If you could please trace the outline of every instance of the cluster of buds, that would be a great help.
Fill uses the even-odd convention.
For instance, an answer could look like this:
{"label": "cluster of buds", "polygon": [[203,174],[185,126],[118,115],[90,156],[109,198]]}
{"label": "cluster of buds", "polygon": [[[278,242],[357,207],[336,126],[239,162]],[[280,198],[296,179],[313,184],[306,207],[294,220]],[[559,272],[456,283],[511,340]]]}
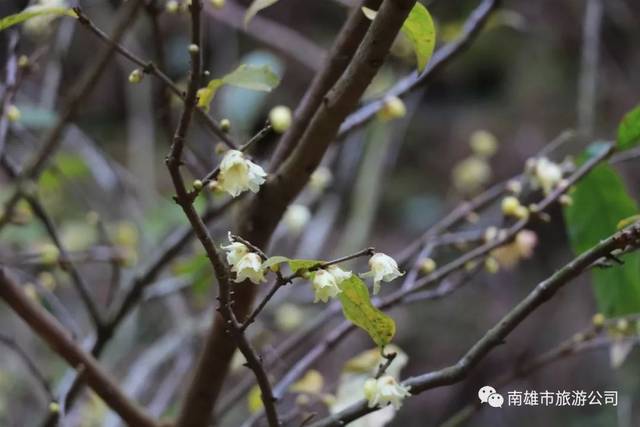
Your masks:
{"label": "cluster of buds", "polygon": [[520,219],[526,219],[529,215],[529,210],[525,206],[521,205],[520,201],[514,196],[506,196],[502,201],[501,205],[502,213],[506,216],[514,217]]}
{"label": "cluster of buds", "polygon": [[560,165],[544,157],[540,157],[527,160],[526,169],[527,172],[530,176],[533,189],[541,189],[546,194],[548,194],[561,183],[563,176],[563,169]]}

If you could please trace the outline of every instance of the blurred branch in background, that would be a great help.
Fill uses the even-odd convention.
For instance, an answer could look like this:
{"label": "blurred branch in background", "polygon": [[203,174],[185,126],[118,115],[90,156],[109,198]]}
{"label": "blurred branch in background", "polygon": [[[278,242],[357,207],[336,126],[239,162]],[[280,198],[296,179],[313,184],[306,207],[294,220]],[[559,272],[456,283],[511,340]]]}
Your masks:
{"label": "blurred branch in background", "polygon": [[600,53],[600,37],[603,14],[603,5],[601,0],[587,0],[585,3],[585,9],[583,27],[583,38],[581,64],[580,74],[578,84],[578,97],[577,101],[578,121],[577,131],[584,137],[588,138],[593,135],[596,109],[598,99],[597,94],[598,73]]}

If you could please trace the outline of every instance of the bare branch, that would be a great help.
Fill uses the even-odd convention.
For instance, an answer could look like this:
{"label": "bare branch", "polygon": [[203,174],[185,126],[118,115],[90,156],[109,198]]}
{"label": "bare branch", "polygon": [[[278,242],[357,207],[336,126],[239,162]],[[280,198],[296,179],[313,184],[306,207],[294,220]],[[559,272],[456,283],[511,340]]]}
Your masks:
{"label": "bare branch", "polygon": [[82,373],[88,384],[104,401],[113,410],[128,424],[143,427],[157,427],[157,423],[136,404],[127,397],[113,380],[111,376],[104,371],[93,357],[85,352],[69,337],[67,333],[52,316],[28,298],[13,280],[9,278],[5,269],[0,267],[0,297],[58,354],[77,370]]}

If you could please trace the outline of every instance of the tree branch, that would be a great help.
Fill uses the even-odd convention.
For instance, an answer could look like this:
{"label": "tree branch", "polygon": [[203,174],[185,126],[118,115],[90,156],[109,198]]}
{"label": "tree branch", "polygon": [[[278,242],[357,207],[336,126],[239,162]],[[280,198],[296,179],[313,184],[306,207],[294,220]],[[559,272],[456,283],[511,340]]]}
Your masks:
{"label": "tree branch", "polygon": [[[410,388],[412,395],[416,395],[427,390],[446,385],[450,385],[463,380],[471,369],[475,366],[493,349],[504,342],[505,338],[526,318],[564,286],[590,267],[592,263],[615,250],[623,250],[629,246],[637,246],[640,242],[640,221],[604,240],[600,243],[582,254],[566,265],[550,277],[536,286],[534,290],[508,313],[492,328],[456,363],[443,369],[407,379],[402,384]],[[361,401],[338,413],[313,424],[312,427],[339,427],[378,409],[368,407],[367,402]]]}
{"label": "tree branch", "polygon": [[84,377],[89,385],[104,401],[111,408],[129,425],[144,427],[157,427],[157,423],[134,402],[129,399],[107,373],[101,368],[93,357],[86,353],[69,337],[67,333],[52,316],[38,306],[25,295],[15,282],[9,278],[5,269],[0,267],[0,297],[58,354],[62,357]]}
{"label": "tree branch", "polygon": [[67,124],[76,114],[82,102],[90,93],[106,69],[106,67],[116,50],[115,45],[124,35],[126,31],[134,22],[142,0],[132,0],[122,5],[123,9],[117,21],[112,38],[113,42],[102,51],[93,65],[79,80],[77,84],[69,91],[70,95],[56,123],[45,137],[41,149],[34,157],[18,179],[17,188],[5,204],[4,212],[0,216],[0,230],[10,221],[17,203],[20,199],[21,188],[26,182],[35,180],[44,170],[49,160],[56,152],[60,144],[62,136]]}

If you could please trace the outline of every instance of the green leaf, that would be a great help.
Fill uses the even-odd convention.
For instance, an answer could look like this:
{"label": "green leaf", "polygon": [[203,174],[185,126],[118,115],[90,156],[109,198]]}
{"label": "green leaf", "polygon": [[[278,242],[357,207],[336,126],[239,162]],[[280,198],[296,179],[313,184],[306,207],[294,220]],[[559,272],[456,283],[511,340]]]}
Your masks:
{"label": "green leaf", "polygon": [[[628,195],[621,179],[610,166],[604,164],[597,167],[578,183],[572,193],[573,205],[564,208],[564,212],[569,234],[570,241],[575,252],[579,254],[589,249],[616,231],[619,221],[638,213],[638,206]],[[635,253],[624,257],[624,265],[616,265],[610,268],[593,269],[595,292],[599,310],[607,316],[617,316],[630,313],[640,312],[640,254]]]}
{"label": "green leaf", "polygon": [[287,262],[291,259],[288,258],[283,256],[272,256],[263,262],[262,267],[265,269],[272,267],[272,266]]}
{"label": "green leaf", "polygon": [[431,16],[426,7],[420,3],[416,3],[412,9],[408,17],[403,24],[402,31],[412,44],[416,55],[418,72],[422,72],[433,53],[435,47],[436,37],[435,27]]}
{"label": "green leaf", "polygon": [[394,336],[396,327],[394,320],[372,305],[366,284],[356,275],[352,275],[352,277],[343,281],[340,285],[342,292],[338,295],[341,303],[345,317],[357,326],[365,330],[376,344],[381,348],[387,345]]}
{"label": "green leaf", "polygon": [[0,19],[0,31],[1,31],[35,17],[49,15],[60,16],[64,15],[78,18],[73,10],[69,8],[41,6],[31,6],[16,14],[10,15]]}
{"label": "green leaf", "polygon": [[308,269],[317,265],[324,262],[320,260],[300,259],[293,259],[288,262],[289,266],[293,273],[297,272],[304,269]]}
{"label": "green leaf", "polygon": [[211,80],[207,86],[198,90],[198,107],[208,110],[210,104],[219,88],[225,85],[229,85],[246,89],[258,91],[269,92],[280,83],[279,77],[267,66],[258,66],[243,64],[230,73],[220,78]]}
{"label": "green leaf", "polygon": [[280,0],[254,0],[249,7],[246,12],[244,18],[244,27],[246,28],[251,19],[260,11],[274,4]]}
{"label": "green leaf", "polygon": [[640,144],[640,105],[639,105],[624,116],[618,128],[617,140],[618,150],[626,150]]}
{"label": "green leaf", "polygon": [[[432,17],[425,6],[420,3],[416,3],[410,12],[401,29],[402,33],[406,36],[415,51],[418,71],[422,72],[434,52],[436,39],[436,32]],[[375,19],[377,12],[366,7],[362,7],[362,12],[367,18],[371,20]]]}

